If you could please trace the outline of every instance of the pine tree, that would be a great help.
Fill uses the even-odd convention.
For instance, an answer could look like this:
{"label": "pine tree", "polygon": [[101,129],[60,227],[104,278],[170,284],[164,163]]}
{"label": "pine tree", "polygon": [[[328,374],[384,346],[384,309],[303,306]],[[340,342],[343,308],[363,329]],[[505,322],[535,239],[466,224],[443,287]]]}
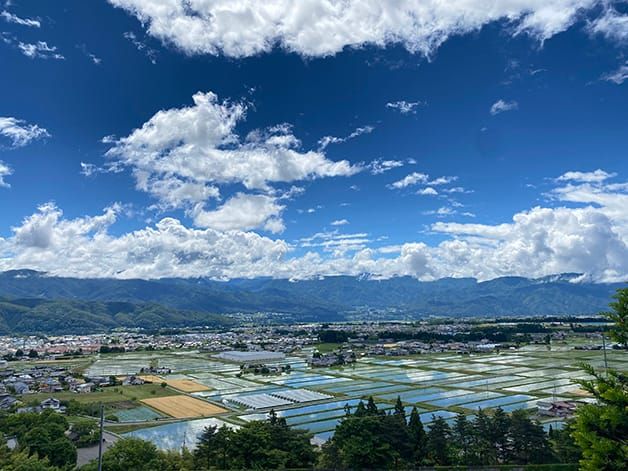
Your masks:
{"label": "pine tree", "polygon": [[434,419],[427,434],[427,442],[428,456],[436,465],[450,465],[452,461],[451,458],[451,431],[449,426],[445,420],[441,417],[433,417]]}
{"label": "pine tree", "polygon": [[373,416],[380,415],[380,412],[377,407],[372,396],[370,396],[367,403],[366,408],[367,414]]}
{"label": "pine tree", "polygon": [[413,448],[414,461],[418,464],[422,463],[425,457],[426,433],[418,411],[416,407],[412,407],[408,425],[408,429],[411,442],[412,442]]}
{"label": "pine tree", "polygon": [[551,452],[546,434],[542,426],[532,421],[525,410],[516,410],[511,414],[510,433],[512,443],[511,462],[515,464],[540,464],[548,461],[551,457]]}
{"label": "pine tree", "polygon": [[364,403],[361,399],[357,406],[355,411],[354,414],[355,417],[363,417],[367,415],[368,415],[368,413]]}
{"label": "pine tree", "polygon": [[473,424],[472,447],[473,464],[482,465],[496,464],[496,454],[493,444],[491,440],[492,436],[491,429],[491,420],[482,409],[479,409]]}
{"label": "pine tree", "polygon": [[397,396],[397,399],[394,408],[393,415],[398,416],[398,417],[403,419],[404,425],[406,420],[406,416],[405,409],[400,398],[400,396]]}
{"label": "pine tree", "polygon": [[[575,441],[582,450],[581,470],[623,470],[628,459],[628,377],[625,373],[610,369],[602,375],[589,365],[581,365],[593,379],[580,382],[581,386],[595,397],[598,403],[584,405],[578,408],[575,423],[572,428]],[[615,323],[610,331],[611,337],[623,347],[628,349],[628,288],[618,290],[614,297],[617,301],[610,304],[613,312],[601,313]]]}
{"label": "pine tree", "polygon": [[609,331],[611,338],[619,344],[622,348],[627,349],[628,347],[628,288],[618,290],[616,294],[613,297],[616,301],[609,304],[613,311],[600,313],[605,317],[612,321],[614,325]]}
{"label": "pine tree", "polygon": [[509,433],[511,419],[500,406],[494,412],[491,422],[491,441],[493,445],[498,463],[506,463],[511,455],[510,445],[510,438]]}
{"label": "pine tree", "polygon": [[462,465],[468,464],[472,462],[472,455],[471,451],[473,430],[472,424],[467,419],[464,413],[459,413],[457,416],[453,426],[452,435],[453,441],[455,445],[455,462]]}

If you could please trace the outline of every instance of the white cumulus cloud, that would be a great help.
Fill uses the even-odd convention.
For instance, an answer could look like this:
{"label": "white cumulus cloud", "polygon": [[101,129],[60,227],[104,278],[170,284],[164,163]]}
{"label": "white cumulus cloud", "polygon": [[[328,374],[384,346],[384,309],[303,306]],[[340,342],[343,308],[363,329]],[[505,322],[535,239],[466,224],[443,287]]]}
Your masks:
{"label": "white cumulus cloud", "polygon": [[199,207],[194,212],[194,220],[196,225],[200,227],[206,227],[224,231],[229,230],[249,230],[259,228],[263,228],[273,233],[283,232],[284,226],[279,216],[285,207],[277,203],[276,198],[265,195],[254,195],[238,193],[217,209],[212,211],[206,211]]}
{"label": "white cumulus cloud", "polygon": [[[595,281],[628,281],[628,181],[614,181],[613,177],[588,181],[573,179],[574,175],[588,173],[572,171],[568,180],[554,180],[557,185],[547,194],[557,205],[550,207],[537,206],[516,213],[506,221],[492,224],[435,221],[429,228],[445,240],[434,245],[419,241],[376,247],[384,238],[364,233],[320,232],[296,241],[294,246],[282,240],[274,240],[251,231],[230,229],[244,224],[230,222],[231,214],[220,214],[220,207],[208,218],[214,227],[190,228],[173,218],[165,218],[154,225],[113,236],[111,229],[122,212],[119,204],[106,208],[101,215],[69,219],[52,203],[45,204],[15,227],[9,237],[0,239],[0,269],[32,268],[58,275],[86,277],[148,278],[205,276],[217,279],[266,276],[299,279],[331,275],[368,275],[377,278],[407,275],[426,280],[448,277],[474,277],[485,280],[508,275],[538,277],[565,272],[580,272]],[[271,210],[255,208],[269,218],[245,222],[250,226],[266,224],[273,220],[272,200],[266,203],[251,203],[246,197],[237,195],[223,205],[268,204]],[[451,218],[456,215],[444,206],[434,216]],[[304,255],[294,255],[295,246],[304,251]]]}
{"label": "white cumulus cloud", "polygon": [[392,2],[373,0],[212,0],[109,0],[114,6],[122,8],[139,19],[149,34],[190,54],[222,54],[233,57],[250,56],[269,51],[277,47],[306,56],[327,56],[336,54],[346,48],[357,48],[369,45],[384,47],[390,44],[399,44],[414,53],[430,55],[450,37],[474,32],[493,22],[504,21],[506,32],[513,35],[526,33],[541,42],[570,27],[577,20],[579,13],[591,11],[600,0],[501,0],[495,3],[482,0],[400,0]]}
{"label": "white cumulus cloud", "polygon": [[[107,152],[110,169],[118,171],[122,168],[129,168],[135,177],[137,189],[148,193],[155,198],[160,209],[182,208],[187,210],[201,226],[249,230],[262,225],[273,232],[284,230],[279,218],[283,206],[276,204],[277,192],[272,185],[328,177],[352,175],[362,169],[344,160],[336,161],[329,160],[322,151],[302,151],[300,141],[294,136],[290,125],[282,124],[251,132],[243,140],[235,131],[236,124],[245,118],[246,106],[240,103],[220,102],[214,93],[199,93],[193,96],[194,106],[159,111],[145,123],[126,137],[107,139],[112,146]],[[264,192],[268,196],[240,194],[216,210],[206,210],[208,200],[220,198],[220,185],[242,184],[249,191]],[[244,218],[241,214],[245,209],[255,212]],[[95,169],[89,166],[82,170],[92,175]]]}

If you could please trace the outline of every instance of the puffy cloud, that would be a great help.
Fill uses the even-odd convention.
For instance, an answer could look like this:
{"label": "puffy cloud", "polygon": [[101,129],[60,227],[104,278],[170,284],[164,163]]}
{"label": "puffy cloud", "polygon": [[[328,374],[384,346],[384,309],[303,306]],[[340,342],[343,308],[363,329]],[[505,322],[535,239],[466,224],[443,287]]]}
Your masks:
{"label": "puffy cloud", "polygon": [[501,113],[518,109],[518,103],[515,101],[507,101],[500,99],[492,105],[490,109],[491,115],[496,115]]}
{"label": "puffy cloud", "polygon": [[[555,188],[549,194],[558,201],[586,205],[574,208],[568,207],[547,208],[539,207],[513,215],[512,222],[496,225],[447,223],[437,222],[431,227],[434,231],[455,236],[455,241],[441,244],[439,250],[454,242],[460,247],[470,250],[465,259],[471,271],[477,271],[481,277],[490,278],[514,273],[532,277],[563,272],[576,272],[589,274],[594,280],[615,281],[628,279],[628,214],[625,209],[628,205],[628,185],[624,183],[613,184],[605,181],[613,175],[600,170],[595,172],[567,172],[558,179],[580,182]],[[441,252],[441,256],[448,257],[447,253]]]}
{"label": "puffy cloud", "polygon": [[422,105],[422,103],[418,101],[414,102],[410,102],[403,100],[399,101],[393,102],[387,102],[386,107],[396,110],[403,114],[408,114],[410,113],[415,114],[418,106]]}
{"label": "puffy cloud", "polygon": [[251,232],[232,231],[224,232],[211,229],[191,229],[184,226],[176,219],[164,218],[154,226],[131,232],[115,237],[108,234],[108,229],[115,222],[119,207],[107,208],[101,216],[72,219],[64,219],[61,210],[52,204],[41,205],[36,213],[23,221],[22,225],[13,229],[13,236],[7,239],[0,238],[0,269],[21,266],[47,271],[56,275],[87,277],[144,278],[207,276],[218,278],[245,276],[261,276],[281,260],[290,248],[284,241],[274,241]]}
{"label": "puffy cloud", "polygon": [[263,195],[253,195],[238,193],[214,211],[206,211],[199,207],[194,212],[194,221],[197,226],[211,228],[223,231],[228,230],[249,230],[262,227],[270,232],[275,233],[282,232],[285,228],[279,216],[285,207],[277,203],[274,197]]}
{"label": "puffy cloud", "polygon": [[596,182],[602,182],[617,175],[613,173],[608,173],[602,169],[598,169],[591,172],[571,171],[567,172],[555,179],[559,182],[564,182],[568,181],[581,182],[591,183]]}
{"label": "puffy cloud", "polygon": [[[320,151],[300,151],[300,142],[292,133],[291,125],[281,124],[266,129],[252,131],[242,140],[235,132],[236,124],[245,118],[246,108],[242,103],[219,102],[215,93],[195,93],[193,106],[159,111],[138,129],[127,136],[119,139],[109,137],[107,141],[113,146],[106,152],[111,170],[130,169],[134,175],[137,189],[148,193],[157,200],[157,206],[162,209],[185,208],[199,226],[247,230],[262,227],[273,232],[283,231],[280,214],[283,207],[275,201],[279,197],[272,185],[326,177],[351,175],[361,170],[347,161],[331,161]],[[241,184],[248,190],[263,191],[268,196],[239,194],[214,211],[206,210],[207,200],[220,198],[220,185]],[[82,172],[92,174],[99,169],[86,165]],[[297,194],[294,189],[280,197],[286,199]],[[244,216],[245,210],[253,213]]]}
{"label": "puffy cloud", "polygon": [[449,184],[457,180],[459,178],[456,176],[441,176],[427,182],[428,185],[436,186]]}
{"label": "puffy cloud", "polygon": [[4,187],[9,189],[10,185],[4,181],[4,178],[8,176],[12,175],[13,172],[11,168],[6,164],[2,161],[0,161],[0,188]]}
{"label": "puffy cloud", "polygon": [[438,195],[438,191],[431,187],[425,187],[427,188],[423,188],[417,191],[417,194],[425,196],[436,196]]}
{"label": "puffy cloud", "polygon": [[362,47],[366,45],[384,47],[390,44],[400,44],[411,52],[430,56],[450,36],[473,32],[492,22],[503,21],[509,34],[526,33],[538,40],[543,41],[568,28],[576,21],[579,13],[592,10],[600,0],[502,0],[498,2],[487,2],[483,0],[452,0],[445,2],[439,0],[382,2],[375,0],[306,0],[297,2],[290,0],[168,0],[109,0],[114,6],[122,8],[134,15],[145,25],[149,34],[175,46],[188,54],[206,54],[239,57],[254,55],[272,50],[276,46],[306,56],[329,56],[348,48]]}
{"label": "puffy cloud", "polygon": [[335,220],[331,222],[331,225],[334,226],[340,226],[349,224],[349,221],[346,219],[338,219],[340,220]]}
{"label": "puffy cloud", "polygon": [[0,117],[0,135],[3,136],[11,141],[12,147],[22,147],[35,140],[47,137],[51,137],[47,130],[34,124],[29,124],[22,120],[12,117]]}
{"label": "puffy cloud", "polygon": [[23,26],[40,28],[41,24],[39,20],[27,18],[21,18],[16,15],[5,10],[5,11],[0,12],[0,16],[7,22]]}
{"label": "puffy cloud", "polygon": [[[282,240],[273,240],[250,231],[228,230],[229,214],[220,215],[220,208],[210,217],[215,227],[222,223],[225,230],[189,228],[176,219],[165,218],[153,226],[113,236],[110,232],[122,209],[116,204],[99,215],[67,220],[54,204],[42,205],[35,214],[26,218],[7,239],[0,238],[0,270],[15,268],[33,268],[59,275],[86,277],[150,278],[207,276],[216,279],[265,276],[299,279],[338,274],[355,275],[367,274],[375,278],[409,275],[425,280],[447,277],[476,277],[482,280],[509,275],[539,277],[562,272],[581,272],[596,281],[628,281],[628,183],[609,180],[561,182],[547,194],[560,205],[553,207],[536,207],[514,214],[509,221],[496,224],[434,222],[430,229],[446,240],[431,246],[419,241],[387,246],[375,247],[385,239],[365,233],[342,233],[338,230],[318,233],[294,242],[305,254],[295,255],[293,246]],[[247,221],[250,226],[266,224],[273,220],[272,210],[254,208],[268,216],[267,220]],[[237,194],[222,206],[239,203]],[[248,202],[249,195],[242,195],[243,201]],[[233,227],[245,225],[238,221]],[[269,200],[270,207],[278,202]]]}
{"label": "puffy cloud", "polygon": [[274,127],[267,130],[250,134],[245,142],[241,142],[235,131],[236,123],[244,118],[246,107],[239,103],[219,102],[215,93],[198,93],[193,96],[194,105],[189,107],[159,111],[138,129],[134,130],[129,136],[118,139],[107,153],[108,157],[133,170],[137,180],[138,188],[144,191],[150,191],[156,181],[173,178],[205,184],[241,183],[248,189],[269,189],[269,184],[326,177],[351,175],[359,170],[346,161],[335,162],[327,159],[323,153],[311,151],[303,152],[298,151],[299,142],[287,126]]}
{"label": "puffy cloud", "polygon": [[393,182],[389,187],[396,189],[400,189],[404,188],[421,183],[425,183],[429,181],[429,175],[423,173],[417,172],[413,172],[400,180]]}

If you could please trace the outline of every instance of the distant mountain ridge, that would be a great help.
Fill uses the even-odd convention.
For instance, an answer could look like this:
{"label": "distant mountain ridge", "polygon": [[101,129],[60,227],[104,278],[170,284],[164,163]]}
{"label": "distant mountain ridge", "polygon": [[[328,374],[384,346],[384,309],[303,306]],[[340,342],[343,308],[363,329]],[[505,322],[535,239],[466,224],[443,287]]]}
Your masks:
{"label": "distant mountain ridge", "polygon": [[90,333],[108,331],[115,328],[127,328],[160,329],[165,327],[178,328],[195,326],[224,327],[232,325],[233,321],[223,316],[205,312],[183,311],[155,304],[136,304],[125,302],[112,302],[53,300],[31,298],[19,299],[8,299],[0,297],[0,335],[9,334],[49,334]]}
{"label": "distant mountain ridge", "polygon": [[383,309],[393,308],[415,317],[434,315],[469,316],[592,314],[606,309],[616,289],[626,287],[625,283],[598,284],[585,281],[582,275],[575,273],[558,274],[537,279],[509,276],[481,282],[473,278],[447,278],[423,283],[409,276],[378,280],[365,277],[336,276],[310,280],[292,281],[284,279],[259,278],[255,279],[236,279],[225,282],[201,278],[183,279],[134,280],[64,278],[30,270],[0,271],[0,295],[9,298],[35,298],[53,300],[75,300],[104,302],[153,303],[177,309],[216,313],[270,311],[294,314],[296,318],[307,320],[340,320],[346,312],[362,308]]}

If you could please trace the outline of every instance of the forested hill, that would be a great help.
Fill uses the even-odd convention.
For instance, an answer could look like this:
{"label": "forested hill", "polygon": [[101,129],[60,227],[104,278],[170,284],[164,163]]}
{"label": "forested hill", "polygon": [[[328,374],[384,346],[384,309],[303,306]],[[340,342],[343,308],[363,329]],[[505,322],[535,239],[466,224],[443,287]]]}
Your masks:
{"label": "forested hill", "polygon": [[197,326],[220,327],[232,325],[232,321],[223,316],[204,312],[183,311],[154,304],[135,304],[123,302],[69,301],[58,301],[39,299],[22,299],[12,300],[0,298],[0,334],[55,334],[104,332],[117,327],[153,329]]}
{"label": "forested hill", "polygon": [[398,309],[411,316],[440,315],[462,316],[481,315],[531,315],[590,314],[606,309],[610,298],[617,288],[626,287],[626,283],[604,284],[577,282],[578,274],[563,274],[537,279],[517,277],[505,277],[483,282],[470,278],[450,278],[429,282],[422,282],[410,277],[400,277],[383,280],[375,280],[364,277],[338,276],[312,280],[295,281],[271,279],[235,280],[224,282],[202,279],[123,280],[111,279],[84,279],[55,277],[29,270],[0,272],[0,295],[9,298],[27,298],[110,302],[149,303],[185,310],[216,313],[271,311],[294,314],[294,318],[306,320],[339,320],[347,312],[357,308]]}

